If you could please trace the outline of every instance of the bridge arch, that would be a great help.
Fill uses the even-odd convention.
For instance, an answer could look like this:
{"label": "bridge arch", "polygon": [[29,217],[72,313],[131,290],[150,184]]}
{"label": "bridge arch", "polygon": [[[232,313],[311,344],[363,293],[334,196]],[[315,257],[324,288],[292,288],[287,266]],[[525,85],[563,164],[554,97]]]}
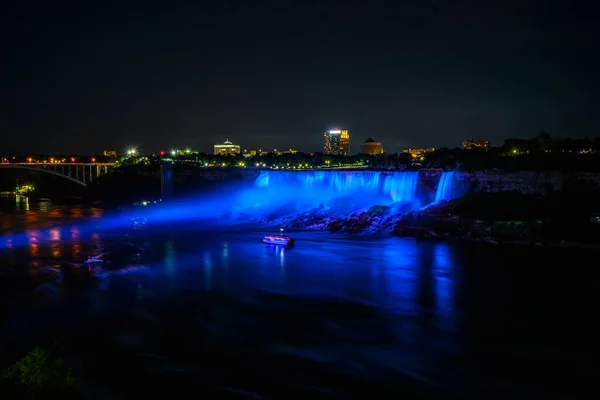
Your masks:
{"label": "bridge arch", "polygon": [[0,169],[4,168],[24,169],[29,170],[43,172],[47,173],[67,179],[78,184],[87,188],[87,184],[72,177],[46,168],[42,168],[22,165],[8,164],[0,164]]}

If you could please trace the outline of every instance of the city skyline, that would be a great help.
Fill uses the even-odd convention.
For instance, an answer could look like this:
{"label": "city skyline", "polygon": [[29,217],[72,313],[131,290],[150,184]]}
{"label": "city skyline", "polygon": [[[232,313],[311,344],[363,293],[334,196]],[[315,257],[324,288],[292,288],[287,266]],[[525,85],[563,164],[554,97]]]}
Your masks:
{"label": "city skyline", "polygon": [[549,3],[542,7],[533,2],[512,1],[465,4],[355,2],[343,5],[326,2],[300,5],[286,0],[274,8],[269,1],[237,6],[211,2],[185,8],[149,0],[142,9],[128,3],[98,6],[88,3],[75,7],[49,5],[32,10],[26,5],[12,2],[3,12],[9,37],[3,63],[0,129],[2,136],[1,147],[8,153],[74,152],[87,154],[109,146],[118,150],[134,145],[143,150],[155,150],[169,144],[187,145],[208,150],[228,137],[243,147],[295,148],[304,152],[321,148],[324,126],[344,126],[353,134],[353,154],[367,137],[377,137],[391,153],[409,147],[453,147],[468,137],[484,137],[495,144],[508,137],[530,137],[543,130],[564,137],[600,136],[600,122],[597,118],[600,59],[596,55],[594,38],[600,31],[588,6],[571,3]]}

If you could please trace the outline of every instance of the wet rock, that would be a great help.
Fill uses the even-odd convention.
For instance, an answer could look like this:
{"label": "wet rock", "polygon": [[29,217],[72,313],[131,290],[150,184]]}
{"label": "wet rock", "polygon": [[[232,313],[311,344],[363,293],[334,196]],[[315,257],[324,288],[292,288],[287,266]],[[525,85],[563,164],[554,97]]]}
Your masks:
{"label": "wet rock", "polygon": [[346,221],[342,219],[335,219],[328,224],[328,229],[332,232],[339,232],[342,230],[346,223]]}
{"label": "wet rock", "polygon": [[329,223],[328,229],[332,232],[345,232],[355,234],[361,233],[375,224],[380,225],[383,220],[385,215],[389,213],[391,207],[385,206],[372,206],[369,210],[361,212],[354,213],[344,219],[337,219]]}

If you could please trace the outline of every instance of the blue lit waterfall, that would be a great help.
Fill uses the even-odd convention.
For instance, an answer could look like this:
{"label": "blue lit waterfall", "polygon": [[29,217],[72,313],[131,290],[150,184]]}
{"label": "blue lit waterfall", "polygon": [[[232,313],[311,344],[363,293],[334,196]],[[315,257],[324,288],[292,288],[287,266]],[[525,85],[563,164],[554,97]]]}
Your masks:
{"label": "blue lit waterfall", "polygon": [[389,205],[395,203],[412,204],[417,202],[416,194],[419,178],[419,172],[346,171],[262,171],[256,180],[254,186],[255,190],[245,193],[242,203],[253,202],[257,205],[269,207],[291,205],[299,208],[316,207],[320,205],[329,206],[344,201],[350,206],[357,207],[369,207],[373,205]]}
{"label": "blue lit waterfall", "polygon": [[[344,218],[355,212],[365,211],[374,206],[391,206],[390,214],[400,214],[419,209],[433,200],[433,192],[426,190],[420,191],[420,172],[359,171],[321,170],[299,171],[268,170],[259,172],[253,182],[235,181],[205,192],[202,195],[179,200],[141,213],[147,219],[161,222],[198,221],[227,224],[239,222],[259,221],[298,216],[309,218],[320,216]],[[440,177],[435,194],[435,203],[456,198],[458,193],[463,190],[455,185],[455,172],[444,172]],[[422,179],[430,179],[430,175],[424,175]],[[423,188],[432,186],[424,183]]]}
{"label": "blue lit waterfall", "polygon": [[435,199],[434,203],[436,204],[442,201],[446,201],[451,200],[455,197],[454,188],[454,180],[455,172],[443,172],[440,178],[439,182],[437,186]]}

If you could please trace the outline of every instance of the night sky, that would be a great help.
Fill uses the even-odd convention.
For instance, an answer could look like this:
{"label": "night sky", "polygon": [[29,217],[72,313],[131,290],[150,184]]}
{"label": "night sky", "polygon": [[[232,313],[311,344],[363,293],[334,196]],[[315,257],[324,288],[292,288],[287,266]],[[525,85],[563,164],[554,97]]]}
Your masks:
{"label": "night sky", "polygon": [[533,137],[543,130],[561,136],[600,136],[600,20],[592,2],[468,1],[419,0],[414,2],[350,1],[328,2],[292,1],[203,1],[193,8],[181,2],[106,2],[102,5],[84,1],[75,6],[61,6],[62,2],[29,3],[2,10],[3,58],[1,69],[1,148],[2,154],[67,153],[90,154],[135,145],[147,153],[182,145],[207,152],[227,138],[245,148],[323,150],[323,131],[334,126],[349,129],[353,153],[368,136],[383,142],[387,151],[394,152],[408,146],[457,147],[468,136],[491,140],[497,146],[507,137]]}

